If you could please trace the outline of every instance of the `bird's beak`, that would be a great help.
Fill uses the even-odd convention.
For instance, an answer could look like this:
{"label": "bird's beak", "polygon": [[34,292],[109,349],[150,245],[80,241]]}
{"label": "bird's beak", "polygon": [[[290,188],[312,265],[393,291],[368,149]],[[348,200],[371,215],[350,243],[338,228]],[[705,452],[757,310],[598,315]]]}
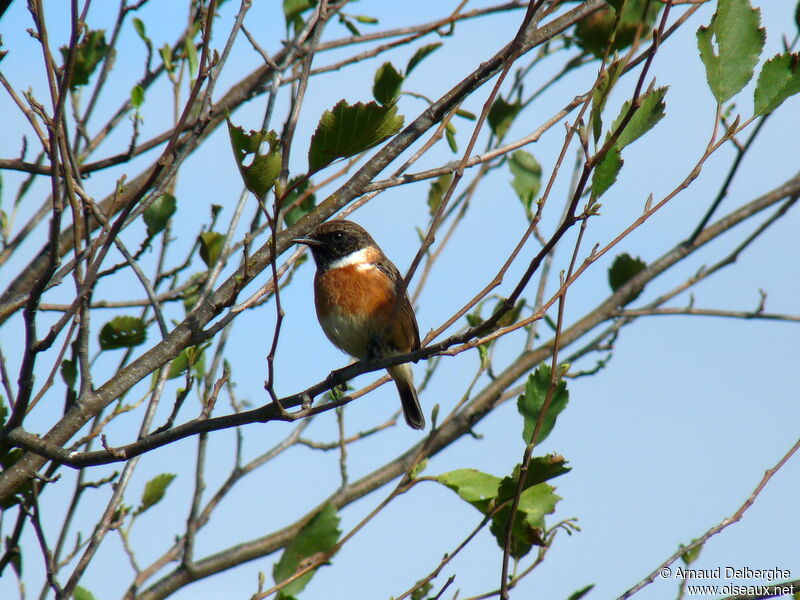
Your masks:
{"label": "bird's beak", "polygon": [[311,238],[298,238],[292,240],[292,242],[302,244],[313,247],[322,244],[318,240]]}

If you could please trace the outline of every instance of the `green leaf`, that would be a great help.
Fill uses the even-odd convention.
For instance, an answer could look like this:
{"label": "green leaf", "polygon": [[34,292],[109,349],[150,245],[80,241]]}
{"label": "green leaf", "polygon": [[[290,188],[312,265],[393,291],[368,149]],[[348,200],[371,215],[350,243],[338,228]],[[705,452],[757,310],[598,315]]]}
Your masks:
{"label": "green leaf", "polygon": [[[29,479],[19,487],[13,495],[9,495],[4,498],[0,499],[0,509],[5,510],[21,504],[32,495],[33,479]],[[19,448],[15,448],[4,453],[0,451],[0,471],[5,471],[11,468],[23,455],[23,451]]]}
{"label": "green leaf", "polygon": [[352,21],[340,14],[339,17],[339,22],[344,25],[353,36],[360,37],[361,33]]}
{"label": "green leaf", "polygon": [[521,109],[521,105],[519,101],[512,103],[506,102],[503,98],[499,97],[495,101],[491,107],[487,116],[488,122],[492,131],[498,139],[503,138],[506,134],[512,123]]}
{"label": "green leaf", "polygon": [[[526,445],[530,442],[549,390],[551,385],[551,370],[549,365],[543,364],[528,376],[524,393],[518,397],[517,405],[518,411],[524,418],[524,426],[522,436]],[[557,417],[564,409],[568,402],[569,394],[566,388],[566,382],[562,379],[557,383],[547,412],[544,417],[540,431],[536,441],[537,446],[546,439],[554,427]]]}
{"label": "green leaf", "polygon": [[403,123],[403,117],[397,114],[396,106],[381,106],[375,102],[350,104],[341,99],[332,109],[324,112],[311,139],[308,156],[310,173],[316,172],[327,166],[336,159],[350,157],[373,147],[399,131]]}
{"label": "green leaf", "polygon": [[158,197],[143,213],[143,220],[147,228],[147,235],[152,236],[164,230],[170,218],[174,215],[176,208],[176,199],[172,194],[166,193]]}
{"label": "green leaf", "polygon": [[366,24],[378,24],[379,20],[374,17],[363,15],[358,15],[354,17],[359,23]]}
{"label": "green leaf", "polygon": [[[566,466],[566,461],[563,456],[556,454],[548,454],[541,457],[534,457],[530,460],[526,474],[523,490],[545,482],[569,472],[571,468]],[[498,487],[497,502],[503,502],[511,498],[515,495],[520,474],[520,466],[518,463],[514,468],[512,474],[503,478]]]}
{"label": "green leaf", "polygon": [[102,350],[107,350],[133,347],[144,343],[146,339],[146,324],[141,318],[130,316],[118,316],[105,324],[102,328],[99,335],[99,342]]}
{"label": "green leaf", "polygon": [[142,104],[144,100],[144,88],[140,85],[136,84],[131,90],[130,97],[132,106],[138,109]]}
{"label": "green leaf", "polygon": [[199,251],[201,258],[210,269],[217,261],[224,246],[225,236],[217,232],[208,231],[201,233],[199,237],[200,247]]}
{"label": "green leaf", "polygon": [[374,98],[382,105],[388,105],[394,103],[398,96],[404,79],[403,75],[395,69],[391,62],[386,62],[379,67],[374,76],[373,93]]}
{"label": "green leaf", "polygon": [[434,477],[433,479],[454,491],[464,500],[486,515],[489,510],[490,504],[496,498],[501,478],[473,469],[458,469]]}
{"label": "green leaf", "polygon": [[631,45],[641,24],[641,38],[646,38],[650,32],[661,7],[661,3],[647,0],[625,0],[615,33],[614,29],[616,21],[615,11],[619,11],[621,4],[621,0],[614,0],[608,3],[614,8],[604,7],[579,22],[575,29],[575,37],[578,45],[599,58],[603,56],[613,37],[612,51],[620,50]]}
{"label": "green leaf", "polygon": [[[655,126],[665,116],[665,108],[664,97],[668,89],[666,86],[651,90],[640,97],[638,107],[620,134],[615,144],[620,150],[633,142]],[[626,101],[623,105],[617,118],[612,125],[611,131],[616,131],[630,108],[630,101]]]}
{"label": "green leaf", "polygon": [[208,345],[208,343],[200,346],[190,346],[184,349],[171,361],[167,377],[167,379],[172,379],[181,375],[190,369],[193,369],[198,377],[204,376],[204,365],[205,361],[204,352]]}
{"label": "green leaf", "polygon": [[140,505],[135,514],[140,514],[147,510],[161,501],[164,497],[167,489],[177,475],[170,473],[163,473],[158,475],[146,483],[141,499]]}
{"label": "green leaf", "polygon": [[[309,559],[319,554],[329,553],[337,543],[341,532],[338,527],[340,519],[333,504],[326,504],[297,534],[287,545],[280,559],[273,569],[273,577],[276,583],[280,583],[292,576]],[[287,595],[296,595],[304,589],[314,573],[313,571],[303,575],[283,588],[282,592]]]}
{"label": "green leaf", "polygon": [[749,0],[718,0],[717,10],[708,27],[702,26],[697,31],[698,46],[701,59],[705,66],[708,83],[718,103],[726,102],[740,91],[751,79],[765,42],[765,30],[760,27],[760,10],[751,6]]}
{"label": "green leaf", "polygon": [[206,274],[203,272],[196,273],[189,277],[189,282],[193,282],[184,290],[182,297],[182,302],[186,313],[188,314],[196,305],[200,297],[200,292],[205,279]]}
{"label": "green leaf", "polygon": [[623,164],[620,151],[617,146],[612,146],[594,170],[592,178],[591,191],[591,195],[593,199],[599,198],[615,182]]}
{"label": "green leaf", "polygon": [[689,566],[697,560],[703,548],[703,544],[700,544],[692,549],[685,552],[680,556],[685,565]]}
{"label": "green leaf", "polygon": [[590,121],[594,137],[595,143],[599,140],[602,130],[602,115],[608,98],[611,92],[623,71],[624,63],[622,60],[616,60],[604,69],[599,82],[592,91],[592,106],[590,116]]}
{"label": "green leaf", "polygon": [[406,77],[410,74],[412,70],[418,66],[425,58],[442,46],[442,43],[437,42],[425,45],[417,49],[416,51],[409,61],[406,68]]}
{"label": "green leaf", "polygon": [[77,367],[74,360],[66,359],[61,362],[60,373],[63,380],[66,385],[70,389],[74,387],[77,380]]}
{"label": "green leaf", "polygon": [[193,40],[187,36],[184,43],[184,54],[187,60],[189,67],[189,73],[193,81],[196,76],[198,71],[199,62],[197,54],[197,50]]}
{"label": "green leaf", "polygon": [[283,8],[287,24],[290,23],[303,12],[315,6],[316,4],[315,0],[283,0]]}
{"label": "green leaf", "polygon": [[[554,493],[554,488],[546,483],[541,483],[524,490],[520,496],[517,510],[512,527],[511,556],[518,559],[526,555],[531,549],[533,545],[544,545],[543,532],[545,526],[544,521],[544,516],[553,512],[557,503],[561,498]],[[511,513],[511,504],[510,502],[493,517],[490,530],[495,537],[500,548],[504,548],[506,531]]]}
{"label": "green leaf", "polygon": [[[228,129],[234,156],[246,187],[258,198],[263,199],[276,180],[282,167],[282,157],[278,135],[273,131],[262,130],[245,133],[242,127],[235,126],[227,119]],[[263,144],[267,144],[266,152],[262,152],[261,148]]]}
{"label": "green leaf", "polygon": [[73,595],[73,600],[96,600],[95,596],[88,590],[80,586],[76,586]]}
{"label": "green leaf", "polygon": [[[113,51],[106,42],[104,30],[90,30],[77,45],[75,49],[76,54],[74,66],[70,83],[70,89],[75,90],[80,86],[88,84],[89,79],[100,62]],[[67,64],[69,57],[69,49],[67,45],[60,48],[64,64]]]}
{"label": "green leaf", "polygon": [[594,588],[595,584],[590,584],[585,587],[578,590],[569,596],[567,600],[579,600],[585,596]]}
{"label": "green leaf", "polygon": [[799,31],[800,31],[800,2],[799,0],[796,8],[795,11],[794,19],[795,17],[795,23]]}
{"label": "green leaf", "polygon": [[4,398],[0,395],[0,427],[4,426],[9,413],[8,408],[5,403]]}
{"label": "green leaf", "polygon": [[428,198],[427,202],[430,216],[433,217],[441,204],[442,200],[452,181],[453,177],[453,173],[447,173],[432,181],[428,194]]}
{"label": "green leaf", "polygon": [[152,47],[152,43],[150,39],[146,33],[146,28],[144,23],[139,17],[133,17],[132,22],[133,26],[136,32],[149,49]]}
{"label": "green leaf", "polygon": [[754,94],[755,114],[767,114],[775,110],[789,97],[800,92],[800,54],[787,52],[777,55],[765,63],[759,75]]}
{"label": "green leaf", "polygon": [[531,219],[531,208],[534,198],[536,198],[541,188],[541,180],[542,170],[540,165],[533,155],[523,150],[517,150],[511,156],[508,162],[509,168],[513,176],[511,184],[518,197],[522,203],[527,217]]}
{"label": "green leaf", "polygon": [[448,145],[453,153],[457,153],[458,151],[457,141],[455,137],[456,129],[452,122],[448,122],[445,128],[445,135]]}
{"label": "green leaf", "polygon": [[165,69],[170,73],[174,72],[175,66],[172,60],[172,49],[169,44],[166,44],[159,49],[159,53],[161,57],[164,64]]}
{"label": "green leaf", "polygon": [[287,195],[284,201],[284,206],[291,207],[284,215],[284,221],[287,227],[290,227],[316,207],[316,198],[313,193],[306,196],[299,204],[295,204],[299,198],[303,195],[312,182],[307,178],[302,179],[296,178],[289,181],[288,187],[292,190]]}
{"label": "green leaf", "polygon": [[[638,257],[634,258],[625,252],[616,257],[608,271],[608,278],[611,289],[615,292],[630,280],[647,267],[646,263]],[[631,303],[634,300],[641,294],[642,290],[640,289],[632,292],[625,300],[623,304]]]}

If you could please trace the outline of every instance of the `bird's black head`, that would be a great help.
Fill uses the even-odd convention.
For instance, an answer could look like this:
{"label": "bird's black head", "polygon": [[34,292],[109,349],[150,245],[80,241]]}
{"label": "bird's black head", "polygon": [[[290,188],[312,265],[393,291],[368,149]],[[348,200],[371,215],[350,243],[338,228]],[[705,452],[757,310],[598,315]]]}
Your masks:
{"label": "bird's black head", "polygon": [[333,263],[366,248],[372,247],[377,248],[376,244],[370,235],[360,226],[350,221],[342,220],[333,220],[321,224],[310,232],[307,237],[293,240],[295,242],[309,246],[318,269],[325,270]]}

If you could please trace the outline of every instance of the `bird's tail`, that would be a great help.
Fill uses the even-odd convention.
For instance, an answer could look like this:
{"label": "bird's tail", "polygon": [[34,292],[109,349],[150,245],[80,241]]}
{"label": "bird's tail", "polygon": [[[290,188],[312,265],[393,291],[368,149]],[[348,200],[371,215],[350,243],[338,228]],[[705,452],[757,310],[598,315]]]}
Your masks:
{"label": "bird's tail", "polygon": [[411,428],[420,430],[425,428],[425,420],[413,381],[413,375],[410,365],[406,364],[392,366],[388,369],[389,373],[395,382],[399,393],[406,422]]}

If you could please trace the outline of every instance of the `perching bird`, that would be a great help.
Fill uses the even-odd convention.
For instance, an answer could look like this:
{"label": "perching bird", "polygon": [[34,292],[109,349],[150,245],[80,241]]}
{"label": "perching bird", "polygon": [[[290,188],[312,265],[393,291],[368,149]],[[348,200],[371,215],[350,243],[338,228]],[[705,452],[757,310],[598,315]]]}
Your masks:
{"label": "perching bird", "polygon": [[[406,292],[398,299],[402,276],[396,267],[384,254],[369,234],[357,224],[344,220],[333,220],[317,226],[306,238],[292,240],[310,247],[317,268],[314,284],[316,312],[323,331],[333,344],[356,359],[367,362],[413,351],[420,347],[418,327],[413,309]],[[424,429],[425,421],[414,385],[411,367],[406,363],[387,368],[398,389],[406,422],[414,429]]]}

